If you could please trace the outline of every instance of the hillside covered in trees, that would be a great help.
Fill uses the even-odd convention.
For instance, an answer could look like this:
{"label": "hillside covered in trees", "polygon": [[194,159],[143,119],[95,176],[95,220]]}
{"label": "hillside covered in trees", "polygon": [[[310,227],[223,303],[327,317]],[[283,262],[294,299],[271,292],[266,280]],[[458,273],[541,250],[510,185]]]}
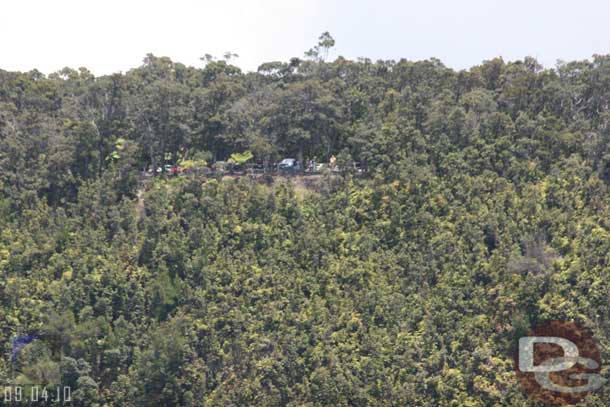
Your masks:
{"label": "hillside covered in trees", "polygon": [[[148,54],[142,66],[123,74],[95,77],[85,69],[66,69],[47,76],[37,72],[0,72],[0,382],[44,379],[46,370],[59,367],[62,383],[71,385],[75,405],[84,406],[535,406],[520,390],[514,374],[512,354],[516,336],[541,321],[553,319],[576,321],[593,331],[604,360],[610,357],[610,55],[543,68],[532,58],[508,63],[499,58],[459,72],[435,60],[417,61],[323,60],[332,42],[328,36],[303,59],[265,63],[255,72],[245,73],[228,61],[210,58],[199,69]],[[153,177],[145,184],[139,182],[142,169],[190,161],[211,163],[249,150],[258,161],[290,158],[360,162],[368,168],[366,176],[324,175],[314,189],[298,188],[283,178],[260,180],[197,176]],[[20,334],[61,339],[61,360],[41,352],[14,377],[11,339]],[[606,387],[587,397],[586,406],[608,406],[610,390]]]}

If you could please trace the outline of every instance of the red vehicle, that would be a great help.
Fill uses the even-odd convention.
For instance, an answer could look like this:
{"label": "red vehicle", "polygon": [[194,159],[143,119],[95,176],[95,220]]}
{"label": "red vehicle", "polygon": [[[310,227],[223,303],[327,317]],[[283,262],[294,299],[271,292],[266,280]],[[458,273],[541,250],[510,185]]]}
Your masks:
{"label": "red vehicle", "polygon": [[187,168],[182,167],[174,165],[174,166],[167,164],[169,165],[165,165],[162,167],[158,167],[156,171],[156,173],[160,174],[164,172],[169,174],[176,175],[180,174],[187,171]]}
{"label": "red vehicle", "polygon": [[187,170],[186,168],[178,166],[172,166],[169,171],[171,174],[176,175],[186,172]]}

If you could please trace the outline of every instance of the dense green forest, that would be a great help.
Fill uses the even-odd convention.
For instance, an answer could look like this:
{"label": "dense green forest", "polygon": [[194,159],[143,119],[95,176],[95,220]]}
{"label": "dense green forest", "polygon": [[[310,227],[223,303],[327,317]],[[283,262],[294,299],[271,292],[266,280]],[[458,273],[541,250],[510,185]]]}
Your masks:
{"label": "dense green forest", "polygon": [[[257,72],[244,73],[227,59],[207,58],[199,69],[148,54],[142,65],[123,74],[96,77],[84,68],[53,73],[0,71],[0,384],[13,381],[11,337],[28,334],[60,338],[63,355],[59,361],[43,353],[16,378],[37,380],[57,364],[77,406],[535,406],[519,388],[511,360],[517,334],[548,319],[576,321],[593,331],[604,360],[610,360],[610,56],[594,56],[591,60],[559,63],[554,69],[544,69],[532,57],[510,63],[498,58],[459,72],[434,59],[421,61],[324,60],[333,42],[328,35],[302,59],[262,64]],[[141,183],[141,170],[186,161],[211,163],[248,150],[260,161],[291,157],[361,163],[369,169],[363,177],[348,173],[321,175],[314,185],[305,186],[284,177],[157,176]],[[589,395],[583,406],[608,406],[610,388]]]}

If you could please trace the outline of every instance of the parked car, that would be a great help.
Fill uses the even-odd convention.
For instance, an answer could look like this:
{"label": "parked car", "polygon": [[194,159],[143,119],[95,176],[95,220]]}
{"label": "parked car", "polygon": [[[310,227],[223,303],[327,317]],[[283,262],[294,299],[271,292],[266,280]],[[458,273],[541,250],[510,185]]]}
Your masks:
{"label": "parked car", "polygon": [[263,174],[265,171],[265,167],[263,163],[253,163],[255,164],[251,164],[248,168],[248,172],[252,174]]}
{"label": "parked car", "polygon": [[174,175],[178,175],[184,173],[187,169],[183,167],[179,166],[172,166],[169,171],[170,171],[170,173]]}
{"label": "parked car", "polygon": [[187,169],[186,168],[175,165],[166,164],[161,167],[162,166],[157,167],[156,172],[158,174],[162,173],[176,175],[180,174],[187,171]]}
{"label": "parked car", "polygon": [[171,172],[172,166],[168,164],[167,164],[162,167],[161,166],[157,167],[156,172],[156,173],[160,173],[164,172],[167,173]]}
{"label": "parked car", "polygon": [[290,158],[284,158],[278,165],[278,171],[281,173],[295,173],[300,172],[301,168],[299,163],[296,159]]}

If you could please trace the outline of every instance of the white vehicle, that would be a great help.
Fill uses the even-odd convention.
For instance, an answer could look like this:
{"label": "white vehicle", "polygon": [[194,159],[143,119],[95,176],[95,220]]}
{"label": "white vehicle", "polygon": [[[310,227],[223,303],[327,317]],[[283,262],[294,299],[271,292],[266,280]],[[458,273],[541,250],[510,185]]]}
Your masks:
{"label": "white vehicle", "polygon": [[278,170],[281,172],[292,172],[292,173],[300,171],[300,166],[299,162],[295,159],[291,158],[284,158],[278,165]]}

